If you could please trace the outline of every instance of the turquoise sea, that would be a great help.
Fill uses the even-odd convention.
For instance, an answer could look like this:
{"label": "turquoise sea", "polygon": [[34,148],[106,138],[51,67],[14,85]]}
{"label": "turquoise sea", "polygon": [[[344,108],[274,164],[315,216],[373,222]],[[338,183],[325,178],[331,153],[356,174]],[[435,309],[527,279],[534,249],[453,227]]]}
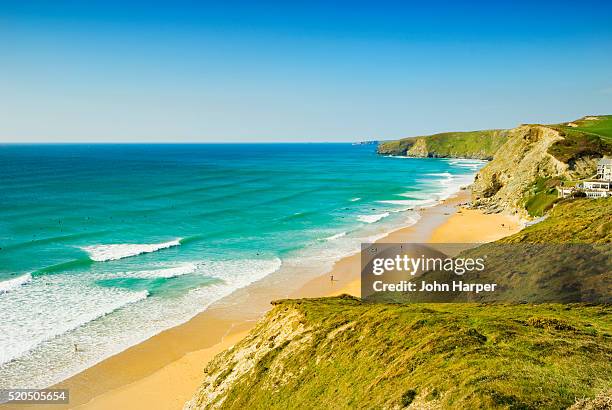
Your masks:
{"label": "turquoise sea", "polygon": [[[371,240],[395,227],[413,224],[418,218],[418,208],[433,205],[471,182],[482,161],[377,157],[374,145],[312,144],[92,145],[0,145],[0,387],[41,387],[57,382],[169,327],[185,322],[215,301],[278,270],[282,265],[303,261],[321,274],[342,256],[357,250],[360,242]],[[76,361],[72,353],[76,343],[84,351]]]}

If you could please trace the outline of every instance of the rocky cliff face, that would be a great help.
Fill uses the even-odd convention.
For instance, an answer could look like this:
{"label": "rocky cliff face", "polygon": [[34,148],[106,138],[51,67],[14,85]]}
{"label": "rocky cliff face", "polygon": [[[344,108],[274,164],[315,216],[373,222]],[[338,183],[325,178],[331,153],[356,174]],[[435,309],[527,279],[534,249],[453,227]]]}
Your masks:
{"label": "rocky cliff face", "polygon": [[499,149],[492,160],[477,174],[472,188],[473,206],[485,209],[490,212],[504,212],[517,213],[521,216],[528,217],[525,207],[525,199],[531,186],[539,179],[545,179],[558,177],[572,179],[591,175],[595,169],[595,159],[590,157],[583,157],[568,164],[558,160],[548,152],[550,147],[557,142],[564,139],[557,130],[542,125],[524,125],[509,131],[507,140]]}
{"label": "rocky cliff face", "polygon": [[[293,377],[292,373],[286,374],[282,366],[272,366],[271,362],[281,363],[285,361],[290,361],[292,353],[300,349],[303,344],[309,341],[308,335],[304,336],[307,330],[303,315],[296,309],[278,307],[266,315],[250,333],[247,337],[235,346],[214,358],[205,369],[203,383],[192,400],[185,405],[184,410],[223,408],[225,401],[239,382],[260,376],[262,372],[266,373],[268,382],[260,388],[273,390],[276,384],[281,383],[285,379]],[[294,342],[288,349],[287,346],[292,339]]]}
{"label": "rocky cliff face", "polygon": [[406,156],[419,157],[429,157],[430,153],[427,147],[427,144],[424,138],[418,138],[415,142],[406,152]]}

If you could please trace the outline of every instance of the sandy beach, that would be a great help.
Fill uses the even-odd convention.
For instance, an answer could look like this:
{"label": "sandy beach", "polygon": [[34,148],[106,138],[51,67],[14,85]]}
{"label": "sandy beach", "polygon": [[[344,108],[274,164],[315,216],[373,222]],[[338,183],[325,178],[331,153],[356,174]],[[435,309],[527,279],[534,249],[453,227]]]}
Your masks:
{"label": "sandy beach", "polygon": [[[70,378],[54,387],[70,389],[70,404],[67,408],[94,409],[122,408],[139,409],[180,409],[195,391],[201,381],[202,371],[208,361],[218,353],[238,342],[269,307],[272,300],[288,296],[294,298],[338,295],[344,293],[360,296],[360,258],[358,253],[339,260],[331,271],[305,283],[296,290],[288,294],[257,283],[239,291],[196,316],[185,324],[169,329]],[[457,195],[436,206],[421,210],[421,220],[412,226],[394,231],[383,238],[379,242],[480,243],[495,240],[516,232],[521,228],[517,219],[503,215],[487,215],[479,211],[461,208],[460,204],[467,202],[469,198],[469,191],[461,191]]]}

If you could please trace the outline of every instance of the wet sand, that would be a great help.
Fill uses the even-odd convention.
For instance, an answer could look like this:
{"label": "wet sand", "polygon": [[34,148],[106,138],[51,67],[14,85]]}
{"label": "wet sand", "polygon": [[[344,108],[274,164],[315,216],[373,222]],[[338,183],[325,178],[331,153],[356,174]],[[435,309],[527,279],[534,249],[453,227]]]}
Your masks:
{"label": "wet sand", "polygon": [[[87,409],[127,408],[132,409],[180,409],[195,391],[201,381],[203,368],[213,356],[238,342],[270,307],[271,300],[287,297],[314,297],[338,295],[344,293],[360,296],[360,254],[353,254],[338,261],[330,272],[299,285],[296,290],[287,292],[280,277],[268,278],[238,291],[213,305],[184,324],[167,330],[76,375],[54,387],[70,389],[70,406],[50,405],[54,409],[77,407]],[[519,230],[517,221],[503,215],[486,215],[479,211],[459,209],[459,205],[469,200],[469,192],[461,191],[458,195],[436,206],[422,210],[419,222],[412,226],[394,231],[379,241],[388,243],[403,242],[452,242],[473,243],[486,242],[506,236]]]}

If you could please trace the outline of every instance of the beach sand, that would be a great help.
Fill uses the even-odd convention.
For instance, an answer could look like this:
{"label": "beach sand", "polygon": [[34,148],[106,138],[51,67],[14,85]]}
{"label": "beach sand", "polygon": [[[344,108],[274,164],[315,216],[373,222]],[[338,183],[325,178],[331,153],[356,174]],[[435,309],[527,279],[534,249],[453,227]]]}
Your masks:
{"label": "beach sand", "polygon": [[[186,323],[163,332],[78,374],[54,387],[70,389],[70,408],[91,409],[127,408],[132,409],[180,409],[194,394],[202,378],[202,372],[207,362],[218,353],[237,343],[252,327],[258,318],[269,309],[271,300],[288,296],[293,298],[329,296],[343,294],[360,295],[360,257],[358,253],[339,260],[330,272],[307,282],[296,291],[286,294],[256,283],[215,304]],[[459,205],[468,201],[470,192],[462,191],[454,198],[448,199],[440,205],[422,210],[419,222],[412,226],[394,231],[378,242],[413,242],[480,243],[497,239],[521,230],[518,221],[511,217],[500,215],[486,215],[479,211],[460,209]],[[53,409],[66,408],[65,406],[52,405]]]}

